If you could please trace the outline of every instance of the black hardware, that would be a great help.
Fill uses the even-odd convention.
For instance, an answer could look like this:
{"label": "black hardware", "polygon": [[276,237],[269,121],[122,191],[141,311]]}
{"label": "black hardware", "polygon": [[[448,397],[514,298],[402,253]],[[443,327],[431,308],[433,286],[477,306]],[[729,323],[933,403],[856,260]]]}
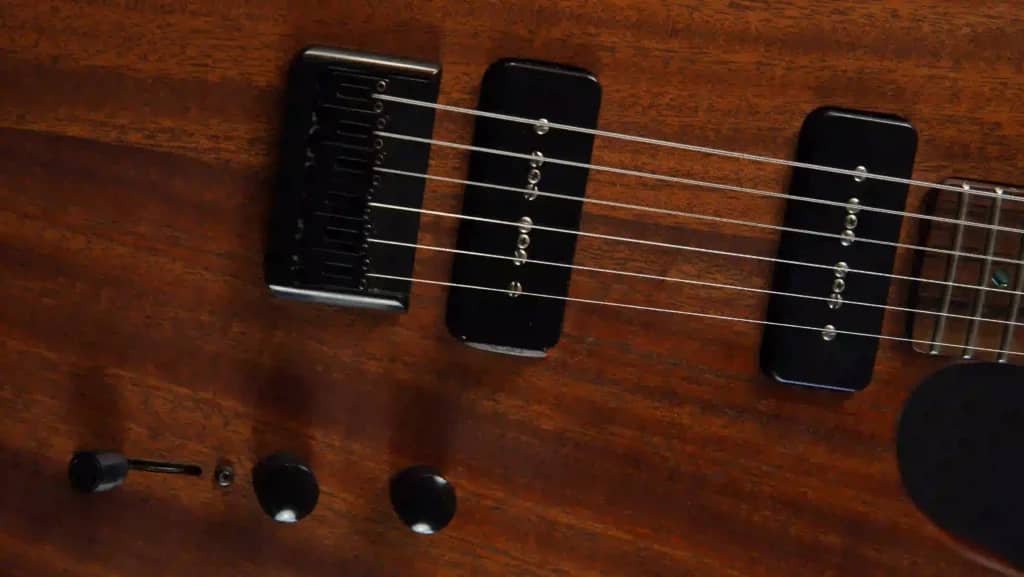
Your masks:
{"label": "black hardware", "polygon": [[426,139],[432,135],[434,109],[376,99],[375,95],[387,95],[431,103],[436,102],[441,73],[438,65],[314,46],[300,53],[290,72],[278,185],[271,217],[265,265],[266,283],[279,296],[339,305],[396,310],[407,309],[411,281],[366,276],[373,273],[409,278],[413,270],[414,248],[368,243],[370,237],[415,244],[419,225],[419,213],[391,210],[376,210],[368,204],[372,201],[420,209],[425,180],[374,171],[375,166],[421,174],[426,172],[430,145],[374,135],[378,129]]}
{"label": "black hardware", "polygon": [[456,509],[456,496],[454,486],[436,470],[427,466],[420,465],[407,468],[396,474],[390,482],[390,498],[395,511],[404,524],[415,532],[422,534],[434,534],[448,525],[454,516]]}
{"label": "black hardware", "polygon": [[171,463],[155,461],[130,459],[119,453],[109,452],[81,451],[74,454],[69,462],[68,471],[69,480],[72,487],[82,492],[93,493],[108,491],[122,484],[130,470],[158,473],[187,475],[197,477],[202,475],[202,468],[197,465]]}
{"label": "black hardware", "polygon": [[253,468],[252,475],[253,485],[260,505],[266,514],[276,521],[284,523],[294,523],[308,516],[315,508],[319,499],[319,486],[311,468],[300,458],[289,453],[277,453],[263,459]]}
{"label": "black hardware", "polygon": [[1024,462],[1020,458],[1020,449],[1024,444],[1024,367],[995,363],[971,363],[950,366],[926,378],[913,392],[904,406],[897,433],[897,458],[904,488],[919,510],[945,531],[1017,566],[1024,565],[1024,495],[1019,485],[1024,473]]}

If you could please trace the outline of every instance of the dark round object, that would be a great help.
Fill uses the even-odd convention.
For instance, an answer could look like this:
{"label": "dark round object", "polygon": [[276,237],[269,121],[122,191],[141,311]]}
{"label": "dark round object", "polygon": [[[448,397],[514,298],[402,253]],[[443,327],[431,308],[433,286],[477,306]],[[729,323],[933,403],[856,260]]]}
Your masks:
{"label": "dark round object", "polygon": [[1021,456],[1024,445],[1024,368],[998,363],[971,363],[948,367],[930,376],[921,383],[905,404],[897,434],[897,458],[904,487],[918,509],[944,531],[1012,564],[1024,566],[1024,492],[1020,489],[1024,474],[1024,461]]}
{"label": "dark round object", "polygon": [[117,453],[107,452],[76,452],[69,461],[68,474],[70,483],[73,488],[84,493],[96,493],[110,490],[122,484],[129,470],[129,463],[125,456]]}
{"label": "dark round object", "polygon": [[316,507],[319,497],[319,486],[311,469],[297,456],[287,453],[277,453],[263,459],[252,470],[253,484],[260,506],[275,522],[294,523],[308,516]]}
{"label": "dark round object", "polygon": [[407,468],[396,474],[390,481],[390,496],[393,508],[404,524],[418,534],[433,534],[445,528],[453,518],[456,510],[456,496],[454,486],[437,471],[431,467],[419,465]]}

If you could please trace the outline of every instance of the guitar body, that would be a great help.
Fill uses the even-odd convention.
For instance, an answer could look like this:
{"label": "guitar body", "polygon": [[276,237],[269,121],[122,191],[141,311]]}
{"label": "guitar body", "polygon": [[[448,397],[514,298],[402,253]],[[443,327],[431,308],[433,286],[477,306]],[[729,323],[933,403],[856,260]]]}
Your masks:
{"label": "guitar body", "polygon": [[953,536],[990,552],[1005,563],[1022,566],[1021,533],[1016,523],[1024,504],[1018,482],[1023,471],[1016,452],[1024,438],[1024,369],[1003,364],[973,363],[948,367],[927,378],[914,392],[906,404],[898,429],[897,452],[902,477],[908,494],[919,508],[941,528]]}
{"label": "guitar body", "polygon": [[[0,497],[0,556],[9,575],[269,575],[657,576],[988,575],[997,570],[954,548],[904,489],[897,449],[898,425],[911,392],[952,360],[919,353],[908,342],[880,340],[870,385],[853,394],[778,383],[761,369],[762,325],[568,302],[558,342],[541,358],[505,355],[464,346],[446,327],[447,286],[414,283],[406,313],[335,307],[273,298],[264,281],[264,251],[277,171],[287,69],[300,49],[317,44],[441,63],[439,103],[475,109],[486,68],[503,57],[553,62],[587,70],[601,83],[599,129],[793,159],[803,118],[823,106],[894,114],[911,121],[919,136],[913,178],[936,183],[954,175],[1001,183],[1022,181],[1024,24],[1017,3],[886,2],[474,2],[220,2],[201,8],[182,2],[11,2],[0,8],[0,303],[0,463],[5,481]],[[574,263],[769,289],[773,263],[579,237]],[[778,225],[787,210],[784,200],[590,171],[585,196]],[[580,230],[774,257],[778,231],[585,205]],[[754,319],[764,318],[768,295],[575,270],[570,296]],[[785,193],[790,168],[596,138],[592,162]],[[67,458],[82,449],[111,449],[140,457],[234,464],[238,480],[228,489],[187,477],[138,475],[107,495],[77,495],[66,486]],[[249,471],[260,458],[284,450],[307,458],[321,487],[316,511],[296,526],[274,525],[255,503]],[[444,532],[426,538],[406,530],[390,508],[388,478],[416,463],[440,469],[458,490],[458,512]],[[456,215],[463,208],[463,185],[427,181],[422,207]],[[472,143],[474,118],[438,110],[432,135],[447,142]],[[459,220],[423,214],[417,242],[454,248]],[[465,179],[469,153],[436,145],[430,152],[429,173]],[[450,281],[452,254],[418,250],[415,277]],[[882,332],[906,336],[907,314],[888,310]],[[910,284],[894,280],[887,303],[907,307]],[[913,275],[913,253],[900,248],[892,272]],[[928,191],[912,186],[905,209],[920,211]],[[917,243],[920,223],[906,219],[898,240]]]}

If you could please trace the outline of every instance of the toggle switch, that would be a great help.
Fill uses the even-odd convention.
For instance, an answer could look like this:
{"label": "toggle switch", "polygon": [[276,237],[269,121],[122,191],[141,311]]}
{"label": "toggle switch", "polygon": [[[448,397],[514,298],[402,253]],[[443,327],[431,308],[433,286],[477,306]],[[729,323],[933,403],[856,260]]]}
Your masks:
{"label": "toggle switch", "polygon": [[177,474],[198,477],[202,475],[202,468],[197,465],[130,459],[119,453],[107,452],[81,451],[74,454],[69,462],[68,475],[71,486],[77,490],[86,493],[95,493],[108,491],[122,484],[130,470],[170,474]]}

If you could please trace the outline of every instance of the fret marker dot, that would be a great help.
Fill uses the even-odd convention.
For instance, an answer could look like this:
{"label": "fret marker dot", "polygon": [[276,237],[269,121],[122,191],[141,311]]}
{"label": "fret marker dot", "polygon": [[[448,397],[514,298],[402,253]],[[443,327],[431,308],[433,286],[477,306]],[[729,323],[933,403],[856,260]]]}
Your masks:
{"label": "fret marker dot", "polygon": [[1004,289],[1008,287],[1010,283],[1010,276],[1006,270],[999,268],[994,271],[991,278],[992,283],[996,288]]}

